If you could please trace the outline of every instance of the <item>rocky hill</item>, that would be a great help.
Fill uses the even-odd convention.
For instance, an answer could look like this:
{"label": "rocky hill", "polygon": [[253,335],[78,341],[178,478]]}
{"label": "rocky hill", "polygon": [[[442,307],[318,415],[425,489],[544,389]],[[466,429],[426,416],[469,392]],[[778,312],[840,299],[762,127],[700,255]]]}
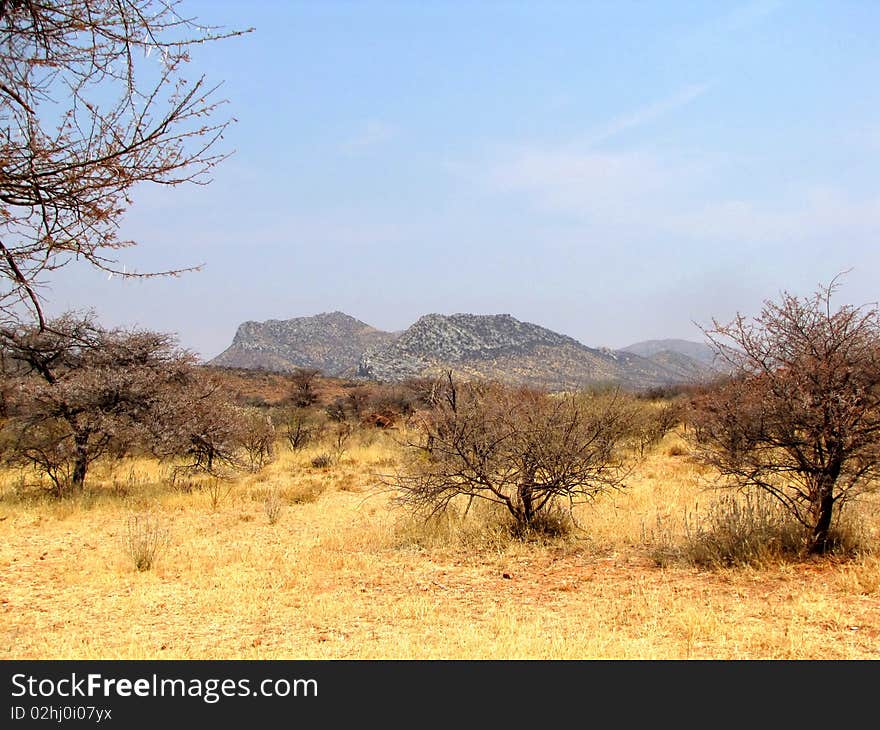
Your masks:
{"label": "rocky hill", "polygon": [[661,340],[649,340],[632,344],[620,349],[647,358],[654,358],[655,356],[668,357],[676,355],[682,355],[689,359],[711,366],[715,358],[715,351],[708,345],[704,343],[678,339],[663,339]]}
{"label": "rocky hill", "polygon": [[339,375],[346,371],[351,371],[365,351],[381,346],[393,340],[395,335],[374,328],[339,311],[314,316],[261,322],[247,321],[240,325],[230,347],[211,361],[211,365],[234,368],[261,369],[286,373],[300,367],[317,368],[329,376]]}
{"label": "rocky hill", "polygon": [[357,376],[383,380],[395,380],[418,375],[435,374],[450,368],[463,376],[499,379],[554,389],[572,389],[598,383],[620,383],[630,387],[648,387],[698,379],[703,368],[695,361],[678,361],[665,363],[627,352],[590,348],[572,338],[533,324],[519,321],[508,314],[494,315],[455,314],[451,315],[430,314],[421,318],[397,338],[382,347],[367,351],[361,359],[357,372]]}
{"label": "rocky hill", "polygon": [[597,383],[618,383],[635,389],[698,380],[708,372],[705,364],[682,353],[661,349],[646,357],[630,351],[590,348],[574,339],[532,323],[519,321],[510,315],[430,314],[422,317],[400,334],[383,332],[345,314],[336,312],[283,321],[247,322],[241,325],[231,346],[209,364],[218,366],[286,371],[301,367],[317,367],[327,375],[393,381],[415,376],[434,375],[451,369],[463,377],[489,378],[555,389],[574,389]]}

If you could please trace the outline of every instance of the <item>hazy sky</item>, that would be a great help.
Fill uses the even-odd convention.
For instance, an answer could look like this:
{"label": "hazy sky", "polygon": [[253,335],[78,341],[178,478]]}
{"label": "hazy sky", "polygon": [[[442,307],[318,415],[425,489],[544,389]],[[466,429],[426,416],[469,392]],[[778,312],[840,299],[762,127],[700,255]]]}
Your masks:
{"label": "hazy sky", "polygon": [[339,309],[381,329],[400,330],[427,312],[507,313],[575,337],[587,345],[619,347],[644,338],[702,338],[694,323],[756,313],[762,300],[784,289],[805,295],[840,271],[852,268],[837,301],[859,304],[877,300],[880,244],[880,2],[824,2],[381,2],[184,0],[181,7],[208,24],[256,28],[250,35],[197,49],[189,73],[225,83],[221,91],[238,122],[225,138],[226,148],[235,152],[206,187],[140,190],[120,232],[140,243],[120,257],[130,268],[159,269],[205,263],[204,270],[175,279],[123,282],[83,268],[66,268],[48,293],[51,313],[92,305],[107,325],[136,325],[178,333],[181,343],[209,359],[225,349],[242,320],[283,319]]}

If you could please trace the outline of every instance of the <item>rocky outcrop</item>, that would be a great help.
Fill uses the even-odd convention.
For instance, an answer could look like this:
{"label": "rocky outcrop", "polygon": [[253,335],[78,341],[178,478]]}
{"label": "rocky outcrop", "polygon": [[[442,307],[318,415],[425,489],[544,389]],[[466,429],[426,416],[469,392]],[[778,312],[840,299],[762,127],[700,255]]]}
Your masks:
{"label": "rocky outcrop", "polygon": [[450,369],[465,377],[490,378],[554,389],[574,389],[597,383],[617,383],[636,388],[656,386],[695,379],[703,367],[695,361],[690,368],[679,361],[664,363],[627,352],[590,348],[572,338],[533,324],[517,320],[510,315],[430,314],[421,318],[394,340],[382,347],[367,351],[360,360],[357,376],[389,381],[415,376],[436,374]]}
{"label": "rocky outcrop", "polygon": [[283,372],[303,368],[316,368],[326,375],[339,375],[351,370],[364,351],[390,342],[395,335],[374,328],[355,318],[338,311],[307,317],[260,322],[248,321],[239,326],[231,346],[208,363],[215,366],[266,370]]}
{"label": "rocky outcrop", "polygon": [[630,351],[590,348],[572,338],[531,323],[520,321],[510,315],[426,314],[401,333],[385,333],[339,311],[309,317],[261,322],[244,322],[239,328],[232,345],[209,364],[220,366],[285,371],[303,367],[317,368],[325,374],[393,382],[411,377],[435,375],[451,369],[462,377],[488,378],[552,389],[575,389],[600,383],[616,383],[633,388],[644,388],[700,379],[707,371],[705,364],[684,354],[662,349],[645,356]]}

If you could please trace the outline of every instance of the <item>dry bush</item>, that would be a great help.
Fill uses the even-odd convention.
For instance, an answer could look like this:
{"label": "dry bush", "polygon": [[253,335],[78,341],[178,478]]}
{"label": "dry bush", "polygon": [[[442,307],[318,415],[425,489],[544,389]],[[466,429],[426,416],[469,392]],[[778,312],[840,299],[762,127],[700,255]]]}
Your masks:
{"label": "dry bush", "polygon": [[123,540],[123,549],[138,571],[146,571],[151,569],[158,558],[167,547],[170,541],[170,534],[168,528],[154,517],[148,514],[130,516],[127,522]]}
{"label": "dry bush", "polygon": [[301,449],[321,434],[322,428],[317,418],[305,408],[297,407],[280,412],[279,424],[283,429],[284,436],[291,449],[295,451]]}
{"label": "dry bush", "polygon": [[276,433],[275,428],[269,415],[253,410],[249,410],[242,414],[239,439],[243,450],[247,456],[249,471],[257,472],[274,459]]}
{"label": "dry bush", "polygon": [[313,368],[299,368],[290,376],[294,386],[294,389],[290,399],[296,408],[307,408],[316,402],[318,397],[314,387],[315,380],[320,373],[320,370]]}
{"label": "dry bush", "polygon": [[323,452],[311,458],[311,465],[315,468],[326,469],[332,466],[333,462],[333,458],[330,453]]}
{"label": "dry bush", "polygon": [[504,507],[523,533],[534,529],[543,511],[589,501],[607,491],[620,488],[633,463],[626,450],[632,438],[632,410],[618,393],[594,397],[579,395],[552,395],[536,390],[507,387],[497,383],[454,383],[450,373],[434,408],[413,422],[412,438],[406,443],[406,459],[401,472],[384,480],[399,493],[399,501],[416,509],[435,513],[444,512],[455,500],[484,500]]}
{"label": "dry bush", "polygon": [[640,456],[644,456],[649,449],[655,446],[673,429],[681,422],[683,408],[677,401],[666,401],[658,403],[642,402],[633,398],[631,406],[633,410],[632,421],[632,430],[634,445]]}
{"label": "dry bush", "polygon": [[339,423],[343,422],[347,419],[346,403],[344,399],[340,397],[338,397],[326,405],[324,410],[327,416],[331,421]]}
{"label": "dry bush", "polygon": [[574,533],[578,527],[570,509],[566,509],[552,501],[547,507],[536,514],[528,526],[516,521],[506,523],[506,524],[512,538],[523,541],[542,541],[546,539],[560,538]]}
{"label": "dry bush", "polygon": [[507,509],[487,501],[476,501],[469,504],[452,504],[445,511],[426,515],[409,512],[401,514],[394,522],[392,540],[395,548],[413,550],[441,550],[450,549],[461,550],[472,556],[481,554],[496,555],[507,551],[520,549],[524,543],[559,546],[564,540],[577,539],[577,527],[568,510],[556,508],[541,513],[532,527],[524,528],[511,520]]}
{"label": "dry bush", "polygon": [[247,439],[249,411],[233,404],[230,393],[226,391],[221,380],[213,373],[199,371],[193,373],[186,385],[174,398],[167,400],[162,419],[156,423],[154,454],[161,459],[176,462],[173,468],[175,476],[205,475],[227,479],[248,468],[249,462],[245,447]]}
{"label": "dry bush", "polygon": [[[658,517],[654,529],[642,531],[654,561],[661,566],[678,563],[713,569],[728,567],[761,567],[802,559],[807,542],[801,525],[778,500],[760,490],[724,494],[702,511],[686,512],[679,524],[673,519]],[[852,519],[833,525],[829,537],[829,552],[845,558],[870,551],[871,543],[861,522]]]}
{"label": "dry bush", "polygon": [[387,408],[382,410],[372,410],[362,416],[359,422],[364,426],[382,429],[389,429],[394,428],[399,415],[392,410]]}
{"label": "dry bush", "polygon": [[796,558],[804,549],[803,531],[778,502],[759,492],[742,494],[725,494],[698,520],[686,524],[687,532],[684,546],[684,556],[687,562],[700,567],[757,566]]}
{"label": "dry bush", "polygon": [[203,487],[208,495],[210,504],[213,511],[217,511],[222,503],[229,497],[232,492],[234,485],[232,481],[215,476],[212,476],[203,483]]}
{"label": "dry bush", "polygon": [[413,414],[420,403],[420,396],[404,384],[377,384],[371,391],[367,404],[361,411],[366,421],[372,421],[371,425],[375,425],[382,428],[391,426],[399,417],[406,417]]}
{"label": "dry bush", "polygon": [[338,423],[331,433],[331,457],[334,464],[339,462],[347,451],[349,443],[354,432],[353,427],[347,423]]}
{"label": "dry bush", "polygon": [[351,424],[344,422],[337,422],[329,431],[325,440],[326,449],[315,456],[311,460],[311,465],[316,468],[327,469],[339,463],[347,451],[351,439],[355,431]]}
{"label": "dry bush", "polygon": [[202,480],[193,478],[182,473],[172,469],[169,479],[169,483],[174,490],[182,494],[192,494],[194,491],[202,486]]}
{"label": "dry bush", "polygon": [[284,504],[282,499],[277,490],[271,490],[264,500],[264,507],[269,523],[273,525],[277,523],[280,518],[283,511]]}
{"label": "dry bush", "polygon": [[862,556],[860,560],[841,566],[838,579],[839,583],[850,593],[858,595],[875,595],[880,593],[880,558],[875,554]]}
{"label": "dry bush", "polygon": [[367,408],[372,396],[370,389],[365,387],[356,387],[347,392],[345,401],[352,414],[355,419],[359,419]]}

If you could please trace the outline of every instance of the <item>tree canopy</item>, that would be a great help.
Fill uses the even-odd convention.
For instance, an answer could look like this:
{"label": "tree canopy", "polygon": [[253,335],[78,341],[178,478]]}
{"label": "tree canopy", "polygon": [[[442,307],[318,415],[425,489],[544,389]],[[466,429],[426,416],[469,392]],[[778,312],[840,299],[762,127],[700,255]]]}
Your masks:
{"label": "tree canopy", "polygon": [[218,117],[217,85],[211,86],[203,76],[187,80],[183,70],[195,46],[248,31],[225,31],[205,26],[183,15],[176,0],[0,0],[0,280],[0,315],[19,315],[22,301],[43,327],[41,276],[79,258],[104,271],[130,277],[181,273],[177,271],[137,272],[118,264],[115,251],[135,243],[118,237],[120,216],[131,205],[133,189],[140,184],[178,185],[185,182],[206,183],[211,169],[228,155],[217,147],[231,119]]}
{"label": "tree canopy", "polygon": [[766,301],[760,315],[751,320],[739,314],[730,324],[717,324],[706,333],[734,372],[730,378],[695,399],[691,417],[698,453],[705,462],[717,468],[727,484],[741,489],[757,488],[775,496],[806,529],[811,552],[824,552],[830,547],[832,518],[839,507],[860,493],[875,489],[880,475],[880,310],[874,305],[832,307],[832,297],[837,287],[834,283],[803,299],[785,291],[778,301]]}

